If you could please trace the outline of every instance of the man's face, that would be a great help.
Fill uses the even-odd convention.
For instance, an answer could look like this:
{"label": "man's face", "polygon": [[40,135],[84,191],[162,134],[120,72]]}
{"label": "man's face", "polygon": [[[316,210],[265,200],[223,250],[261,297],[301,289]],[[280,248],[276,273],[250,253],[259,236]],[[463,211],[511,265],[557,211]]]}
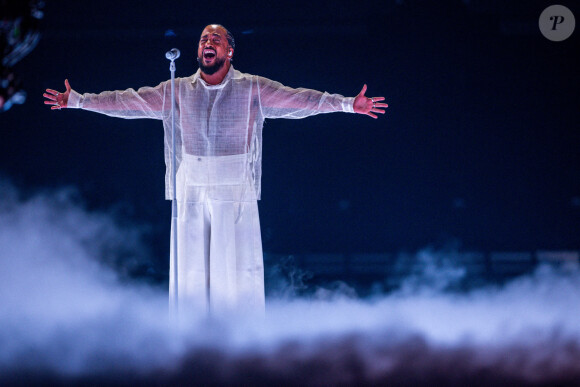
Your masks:
{"label": "man's face", "polygon": [[215,73],[223,67],[230,51],[229,45],[227,39],[227,34],[224,28],[214,25],[209,25],[203,30],[198,47],[197,58],[201,71],[208,75],[211,75]]}

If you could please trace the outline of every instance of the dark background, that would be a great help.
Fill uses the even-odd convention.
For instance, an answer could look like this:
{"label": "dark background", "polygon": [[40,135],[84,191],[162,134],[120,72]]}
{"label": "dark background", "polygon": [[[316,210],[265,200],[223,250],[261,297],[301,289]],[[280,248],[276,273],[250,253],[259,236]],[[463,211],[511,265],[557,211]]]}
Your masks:
{"label": "dark background", "polygon": [[[176,76],[187,76],[196,71],[195,50],[204,25],[220,22],[232,31],[237,41],[233,65],[240,71],[261,75],[294,87],[306,87],[354,97],[367,82],[369,96],[385,96],[390,108],[377,121],[360,115],[338,113],[299,120],[267,120],[264,127],[262,200],[260,206],[264,252],[274,254],[335,253],[378,253],[420,249],[427,246],[482,250],[580,249],[580,165],[578,29],[564,42],[552,42],[543,37],[538,28],[539,15],[552,1],[394,1],[370,2],[334,1],[277,3],[101,0],[97,1],[46,1],[40,45],[13,69],[22,79],[29,99],[0,115],[0,173],[29,194],[39,188],[76,186],[89,209],[115,211],[122,220],[147,226],[146,241],[161,266],[168,266],[170,203],[164,200],[163,128],[159,120],[121,120],[77,110],[52,111],[43,104],[42,92],[48,87],[63,91],[65,77],[79,93],[152,86],[169,78],[169,63],[163,54],[174,46],[181,50]],[[580,9],[575,1],[557,1],[579,16]]]}

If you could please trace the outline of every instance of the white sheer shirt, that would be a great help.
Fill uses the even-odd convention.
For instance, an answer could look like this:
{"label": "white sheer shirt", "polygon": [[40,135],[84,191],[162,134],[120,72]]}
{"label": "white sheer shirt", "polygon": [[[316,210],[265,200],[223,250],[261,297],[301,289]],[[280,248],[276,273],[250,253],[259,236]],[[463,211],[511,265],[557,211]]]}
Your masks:
{"label": "white sheer shirt", "polygon": [[[232,66],[223,81],[217,85],[209,85],[201,78],[199,69],[193,76],[175,79],[176,114],[176,150],[177,170],[185,155],[215,158],[220,156],[247,155],[240,158],[247,176],[240,180],[240,185],[249,180],[253,186],[251,197],[260,199],[261,185],[262,132],[265,118],[302,118],[320,113],[339,112],[353,112],[354,98],[347,98],[341,95],[302,88],[291,88],[266,78],[237,71]],[[79,108],[121,118],[150,118],[162,120],[164,125],[166,176],[166,199],[172,199],[171,169],[172,157],[171,84],[169,80],[154,87],[145,87],[120,91],[105,91],[98,94],[88,93],[80,94],[72,89],[68,102],[68,108]],[[207,184],[220,184],[220,175],[207,170]]]}

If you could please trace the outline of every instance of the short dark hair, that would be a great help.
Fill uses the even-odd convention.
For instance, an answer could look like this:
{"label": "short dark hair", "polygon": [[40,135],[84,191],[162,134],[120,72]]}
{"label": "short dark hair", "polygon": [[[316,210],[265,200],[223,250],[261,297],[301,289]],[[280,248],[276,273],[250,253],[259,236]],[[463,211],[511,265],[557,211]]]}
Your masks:
{"label": "short dark hair", "polygon": [[232,33],[225,27],[224,26],[220,24],[215,24],[219,27],[223,28],[226,32],[226,37],[229,45],[234,49],[235,49],[235,40]]}

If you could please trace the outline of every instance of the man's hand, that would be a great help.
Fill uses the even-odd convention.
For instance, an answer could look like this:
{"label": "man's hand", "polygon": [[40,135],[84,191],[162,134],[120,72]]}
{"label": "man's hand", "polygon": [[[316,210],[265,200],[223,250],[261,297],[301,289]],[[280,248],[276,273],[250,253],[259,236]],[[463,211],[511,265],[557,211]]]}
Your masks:
{"label": "man's hand", "polygon": [[43,97],[47,99],[44,102],[45,104],[50,105],[52,110],[57,109],[66,108],[68,104],[68,99],[70,94],[71,88],[68,80],[64,80],[66,91],[62,93],[52,89],[46,89],[46,93],[43,94]]}
{"label": "man's hand", "polygon": [[374,113],[384,114],[385,112],[384,108],[388,108],[388,104],[384,103],[377,103],[378,101],[382,101],[386,98],[382,97],[375,97],[369,98],[364,95],[367,89],[367,85],[365,84],[362,89],[360,93],[355,97],[353,107],[354,112],[361,114],[364,114],[376,119],[378,117]]}

